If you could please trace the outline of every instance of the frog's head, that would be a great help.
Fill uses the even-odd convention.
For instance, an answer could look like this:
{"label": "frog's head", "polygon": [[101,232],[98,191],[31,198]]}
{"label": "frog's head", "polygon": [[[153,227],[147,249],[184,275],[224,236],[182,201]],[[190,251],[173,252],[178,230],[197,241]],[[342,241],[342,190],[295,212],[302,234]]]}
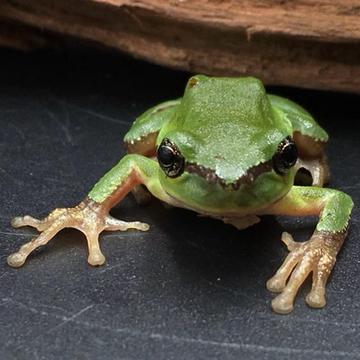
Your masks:
{"label": "frog's head", "polygon": [[296,146],[291,138],[292,129],[289,123],[280,118],[271,107],[262,84],[259,80],[252,78],[211,78],[203,76],[197,76],[190,79],[177,115],[159,134],[157,155],[159,164],[167,178],[167,184],[174,188],[173,184],[184,185],[189,183],[201,187],[215,183],[217,191],[232,192],[240,190],[255,193],[258,197],[267,188],[266,198],[276,197],[281,188],[288,187],[293,177],[288,174],[297,160]]}

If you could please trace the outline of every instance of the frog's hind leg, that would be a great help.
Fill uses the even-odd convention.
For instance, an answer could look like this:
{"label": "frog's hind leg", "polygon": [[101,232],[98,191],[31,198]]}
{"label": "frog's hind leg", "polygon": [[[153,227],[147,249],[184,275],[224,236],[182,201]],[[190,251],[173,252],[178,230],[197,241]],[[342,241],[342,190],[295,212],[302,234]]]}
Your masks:
{"label": "frog's hind leg", "polygon": [[301,170],[305,170],[311,175],[311,184],[314,186],[319,186],[321,187],[325,185],[329,182],[330,174],[327,158],[325,152],[325,143],[318,141],[314,139],[309,136],[301,134],[298,132],[294,132],[294,140],[297,146],[299,154],[299,158],[296,166],[298,171],[296,181],[302,182],[306,182],[306,178],[305,181],[303,177],[307,175]]}
{"label": "frog's hind leg", "polygon": [[335,234],[316,232],[308,242],[302,243],[298,243],[293,240],[291,235],[287,233],[283,233],[282,240],[287,246],[289,253],[283,264],[272,278],[268,280],[267,285],[268,290],[281,293],[272,301],[273,311],[284,314],[292,311],[295,297],[300,287],[312,272],[312,285],[311,290],[306,297],[306,301],[309,306],[315,308],[321,308],[325,306],[326,302],[325,294],[327,281],[336,261],[336,256],[343,242],[346,235],[346,230],[343,231]]}
{"label": "frog's hind leg", "polygon": [[306,183],[308,179],[304,179],[308,175],[301,170],[306,170],[310,175],[311,179],[310,180],[312,186],[317,186],[322,187],[329,183],[330,173],[328,163],[326,157],[319,159],[303,159],[299,158],[297,164],[298,172],[296,178],[296,182],[302,183],[302,182]]}

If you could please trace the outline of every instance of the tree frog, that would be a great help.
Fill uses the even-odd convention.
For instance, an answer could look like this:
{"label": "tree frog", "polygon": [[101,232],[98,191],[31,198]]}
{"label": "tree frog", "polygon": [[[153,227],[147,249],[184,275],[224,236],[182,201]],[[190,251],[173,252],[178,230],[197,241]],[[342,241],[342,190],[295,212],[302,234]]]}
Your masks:
{"label": "tree frog", "polygon": [[[106,174],[95,185],[82,202],[72,208],[59,208],[52,211],[46,218],[39,220],[30,216],[16,217],[12,220],[13,227],[32,226],[41,233],[8,258],[8,265],[19,268],[33,250],[49,242],[62,229],[68,227],[76,228],[86,235],[89,253],[88,263],[95,266],[104,264],[105,258],[99,246],[99,234],[103,231],[136,229],[142,231],[148,230],[149,225],[137,221],[125,222],[109,215],[110,209],[120,202],[131,190],[140,202],[151,194],[167,204],[192,210],[203,215],[215,218],[242,229],[259,222],[259,216],[268,214],[298,216],[318,215],[319,220],[311,238],[305,242],[295,242],[290,234],[282,233],[282,240],[290,251],[283,263],[266,285],[270,291],[280,293],[271,301],[274,312],[285,314],[292,311],[295,297],[304,280],[312,273],[312,287],[306,298],[307,305],[319,309],[326,304],[325,287],[339,251],[346,236],[353,203],[349,196],[340,191],[321,187],[328,181],[329,171],[324,148],[329,137],[308,112],[294,102],[278,96],[267,94],[261,81],[252,77],[231,78],[197,75],[189,78],[182,98],[165,102],[153,107],[137,118],[124,138],[127,154]],[[299,186],[294,184],[295,176],[300,169],[306,169],[313,181],[311,186]]]}

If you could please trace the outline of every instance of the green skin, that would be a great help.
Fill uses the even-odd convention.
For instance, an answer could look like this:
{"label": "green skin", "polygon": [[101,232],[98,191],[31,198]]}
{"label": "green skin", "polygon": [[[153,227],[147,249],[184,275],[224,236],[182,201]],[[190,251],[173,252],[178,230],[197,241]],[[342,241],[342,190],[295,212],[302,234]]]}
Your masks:
{"label": "green skin", "polygon": [[233,219],[251,217],[242,228],[252,225],[254,216],[266,214],[303,216],[318,215],[319,221],[313,236],[308,242],[301,244],[295,243],[289,234],[284,233],[282,239],[287,245],[290,252],[284,263],[267,284],[269,290],[282,293],[272,300],[272,307],[275,312],[285,314],[292,311],[294,299],[299,288],[310,272],[313,272],[313,287],[306,300],[310,307],[321,308],[326,304],[325,285],[345,237],[353,205],[352,199],[343,192],[314,186],[294,186],[294,180],[297,169],[293,168],[283,174],[278,174],[273,170],[261,173],[251,184],[242,184],[236,191],[230,187],[251,169],[272,159],[281,141],[297,132],[317,142],[327,143],[328,135],[306,110],[289,100],[276,96],[267,94],[261,82],[253,78],[210,78],[200,75],[189,79],[183,98],[161,104],[149,110],[136,120],[123,140],[128,144],[139,142],[150,134],[156,134],[156,147],[166,138],[177,145],[186,162],[212,170],[223,184],[210,182],[201,174],[184,171],[178,178],[168,178],[155,159],[138,154],[128,154],[107,174],[96,184],[88,196],[97,203],[103,203],[134,171],[140,180],[154,196],[165,202],[217,218],[237,226]]}
{"label": "green skin", "polygon": [[[63,227],[74,227],[82,231],[87,237],[89,252],[88,262],[92,265],[102,265],[105,260],[99,245],[98,236],[104,230],[117,230],[124,231],[130,228],[147,231],[148,225],[137,222],[128,223],[112,218],[108,211],[130,191],[140,184],[144,185],[152,195],[167,203],[220,219],[239,228],[250,226],[258,221],[257,215],[271,214],[300,216],[317,215],[319,219],[315,232],[307,242],[295,243],[287,232],[281,237],[291,251],[283,264],[267,284],[269,290],[282,293],[272,300],[273,311],[284,314],[292,311],[294,299],[299,288],[312,271],[313,275],[312,288],[306,299],[308,305],[319,308],[325,305],[325,285],[346,235],[353,203],[349,196],[337,190],[321,188],[327,173],[326,159],[321,147],[328,141],[328,135],[305,109],[287,99],[267,94],[261,82],[254,78],[214,78],[198,75],[189,79],[183,98],[163,103],[148,110],[135,121],[124,139],[130,153],[122,158],[93,188],[83,202],[71,209],[56,209],[42,221],[28,216],[15,218],[12,223],[15,227],[31,225],[42,232],[37,238],[26,244],[8,258],[9,265],[16,267],[23,265],[29,254],[39,246],[46,244]],[[185,171],[175,178],[167,176],[154,156],[158,147],[166,137],[175,145],[185,160]],[[280,174],[274,170],[272,160],[279,150],[279,145],[288,137],[293,137],[301,155],[297,165]],[[296,171],[305,164],[313,176],[313,183],[320,186],[294,186]],[[315,155],[315,160],[306,158],[309,153]],[[316,174],[324,174],[315,182]]]}
{"label": "green skin", "polygon": [[[212,169],[216,169],[216,174],[227,184],[233,183],[252,167],[271,159],[281,141],[296,131],[320,141],[328,141],[328,135],[315,121],[309,113],[298,105],[288,100],[272,95],[267,95],[261,82],[253,78],[210,78],[200,75],[193,77],[196,86],[187,85],[183,98],[161,104],[147,111],[135,121],[123,140],[127,143],[137,141],[151,133],[158,133],[156,144],[160,144],[163,138],[168,138],[176,144],[187,161]],[[264,173],[257,177],[253,184],[240,187],[236,192],[217,184],[210,183],[197,174],[185,172],[179,177],[174,179],[166,176],[156,160],[137,154],[128,154],[95,185],[88,196],[93,200],[100,203],[107,199],[134,169],[140,175],[141,181],[154,196],[165,202],[214,216],[243,216],[251,214],[265,214],[267,207],[285,196],[290,207],[300,208],[318,206],[319,202],[326,204],[316,229],[333,232],[346,230],[352,207],[352,201],[349,196],[339,191],[314,187],[302,187],[294,186],[295,168],[281,176],[274,171]]]}

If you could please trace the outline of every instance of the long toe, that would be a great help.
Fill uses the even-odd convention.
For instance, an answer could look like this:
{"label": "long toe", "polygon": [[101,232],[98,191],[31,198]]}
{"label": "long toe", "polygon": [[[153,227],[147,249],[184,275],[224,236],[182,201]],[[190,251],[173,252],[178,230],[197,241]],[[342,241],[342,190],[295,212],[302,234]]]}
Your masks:
{"label": "long toe", "polygon": [[8,256],[7,261],[8,265],[15,268],[20,267],[23,265],[26,259],[26,256],[20,253],[16,252]]}
{"label": "long toe", "polygon": [[288,314],[292,312],[294,307],[293,304],[293,297],[285,293],[282,293],[276,297],[272,300],[272,308],[276,313],[283,314]]}
{"label": "long toe", "polygon": [[105,260],[105,256],[101,253],[95,253],[97,254],[93,254],[89,255],[88,259],[88,263],[93,266],[100,266],[104,264],[106,259]]}
{"label": "long toe", "polygon": [[326,304],[325,291],[320,292],[312,291],[307,295],[306,299],[306,303],[311,307],[314,308],[323,308]]}
{"label": "long toe", "polygon": [[279,277],[275,275],[267,281],[266,286],[269,291],[277,293],[277,292],[281,292],[284,289],[286,285],[286,279],[285,281],[284,277]]}

